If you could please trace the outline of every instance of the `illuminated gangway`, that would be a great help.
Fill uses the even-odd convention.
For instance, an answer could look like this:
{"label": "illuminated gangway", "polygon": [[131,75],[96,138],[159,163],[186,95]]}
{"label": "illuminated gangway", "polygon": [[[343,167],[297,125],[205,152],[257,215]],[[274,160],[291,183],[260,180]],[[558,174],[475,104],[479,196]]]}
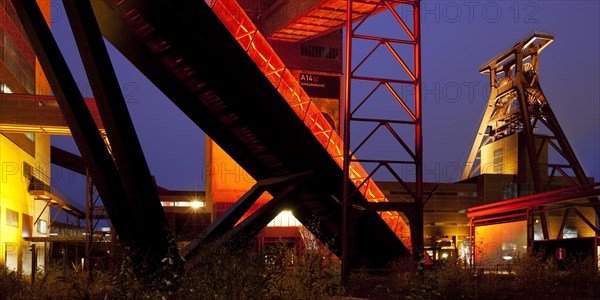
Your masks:
{"label": "illuminated gangway", "polygon": [[[0,93],[0,131],[4,132],[27,133],[40,133],[56,135],[70,135],[71,133],[69,128],[54,96],[20,94],[4,93]],[[94,99],[86,98],[85,101],[90,112],[102,135],[105,136],[105,131],[97,108]]]}
{"label": "illuminated gangway", "polygon": [[[343,142],[335,130],[325,118],[278,56],[248,17],[236,1],[213,1],[212,9],[256,64],[271,83],[280,93],[331,156],[342,169],[343,166]],[[360,191],[369,202],[383,202],[388,201],[380,190],[370,178],[360,163],[354,161],[350,163],[350,176],[355,186],[360,187]],[[403,230],[407,226],[396,212],[385,212],[380,215],[405,244],[410,244],[410,238]]]}
{"label": "illuminated gangway", "polygon": [[[311,177],[299,183],[290,191],[282,184],[265,185],[264,189],[272,195],[285,193],[286,197],[276,197],[235,228],[234,233],[241,235],[253,234],[264,227],[283,209],[290,209],[304,225],[316,216],[322,225],[315,235],[328,244],[338,255],[340,240],[343,148],[342,141],[254,25],[235,1],[227,0],[215,1],[209,6],[202,1],[107,1],[95,6],[97,19],[104,36],[153,82],[175,104],[254,178],[261,182],[311,171]],[[408,254],[410,237],[408,227],[396,212],[379,213],[354,209],[350,216],[357,224],[351,241],[353,262],[381,266],[391,258]],[[359,163],[351,162],[351,179],[360,192],[355,194],[353,201],[358,209],[365,202],[382,202],[387,200]]]}
{"label": "illuminated gangway", "polygon": [[[260,16],[260,23],[261,33],[271,40],[294,42],[298,42],[316,38],[332,32],[345,26],[347,1],[345,0],[305,0],[303,1],[278,1],[272,5],[269,9]],[[388,1],[372,0],[352,1],[352,19],[356,21],[402,3],[411,3],[411,1],[403,0]]]}

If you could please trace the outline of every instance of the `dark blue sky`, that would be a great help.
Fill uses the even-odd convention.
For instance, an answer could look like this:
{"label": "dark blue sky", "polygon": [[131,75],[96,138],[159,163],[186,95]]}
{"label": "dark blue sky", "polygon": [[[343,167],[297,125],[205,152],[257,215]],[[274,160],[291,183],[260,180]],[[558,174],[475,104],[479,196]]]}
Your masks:
{"label": "dark blue sky", "polygon": [[[555,41],[541,53],[540,82],[547,98],[582,165],[588,176],[600,177],[600,1],[422,1],[422,54],[425,181],[457,182],[470,149],[488,98],[488,76],[479,74],[478,70],[481,64],[519,41],[534,30],[554,33]],[[149,166],[159,185],[171,189],[204,190],[204,134],[116,50],[109,45],[109,50]],[[92,97],[61,3],[53,6],[53,32],[85,96]],[[54,184],[78,198],[83,196],[83,180],[66,171],[55,168],[52,175]],[[53,144],[72,151],[76,150],[71,137],[53,137]]]}

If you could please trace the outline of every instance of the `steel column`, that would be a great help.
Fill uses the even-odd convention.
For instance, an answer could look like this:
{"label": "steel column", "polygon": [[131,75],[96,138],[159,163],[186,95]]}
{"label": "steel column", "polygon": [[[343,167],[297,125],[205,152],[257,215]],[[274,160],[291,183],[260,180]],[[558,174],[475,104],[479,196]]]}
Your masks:
{"label": "steel column", "polygon": [[141,234],[139,242],[141,247],[146,248],[143,255],[155,257],[158,262],[164,258],[170,245],[168,235],[168,224],[163,210],[152,178],[139,142],[109,56],[106,48],[91,5],[89,1],[73,0],[65,0],[64,5],[96,102],[109,139],[113,157],[127,196],[130,211],[134,212],[131,216],[134,220],[130,226],[136,226]]}
{"label": "steel column", "polygon": [[[380,1],[376,7],[356,24],[352,22],[353,3],[360,2],[348,0],[346,8],[344,75],[344,94],[342,114],[343,120],[344,165],[342,213],[342,278],[345,283],[350,270],[348,256],[351,236],[350,231],[352,227],[348,215],[349,206],[353,204],[350,186],[356,179],[351,177],[352,163],[369,163],[377,165],[368,173],[367,180],[380,170],[387,170],[407,191],[413,199],[410,209],[402,207],[409,220],[412,253],[416,261],[420,262],[423,257],[423,188],[422,157],[423,145],[422,138],[421,75],[420,22],[420,1]],[[361,149],[366,148],[378,130],[384,128],[391,134],[393,142],[400,144],[410,159],[406,160],[392,160],[379,157],[372,159],[354,156]],[[399,114],[392,118],[379,119],[359,117],[357,113],[362,107],[381,86],[389,92],[389,96],[397,102]],[[409,79],[395,78],[382,78],[372,74],[359,74],[362,67],[370,64],[369,59],[377,49],[385,49],[393,57],[392,64],[397,63],[398,68],[404,71]],[[382,10],[388,12],[397,24],[400,32],[405,34],[408,38],[402,39],[383,37],[382,33],[390,29],[383,29],[379,32],[367,34],[356,32],[374,12]],[[352,150],[352,124],[358,122],[378,124],[365,138],[358,140],[358,146]],[[376,87],[365,97],[361,98],[353,108],[353,82],[377,82]],[[415,187],[405,184],[407,180],[398,174],[393,167],[400,165],[415,165]],[[414,102],[411,108],[394,88],[392,84],[414,87]],[[360,40],[378,43],[366,54],[360,57],[355,57],[353,52],[354,42]],[[413,9],[412,30],[394,8],[398,5],[410,5]],[[406,126],[414,126],[414,141],[406,141],[391,124]],[[380,211],[397,208],[392,204],[381,205],[373,202],[367,209]],[[400,53],[393,47],[398,44],[413,46],[411,55]],[[404,113],[410,117],[408,121],[400,119]],[[352,60],[357,59],[354,67]],[[407,62],[412,62],[412,68]],[[362,183],[357,188],[363,188]]]}
{"label": "steel column", "polygon": [[112,159],[107,150],[105,144],[61,53],[35,0],[12,0],[13,5],[26,32],[35,53],[47,77],[78,148],[86,165],[95,181],[101,196],[107,208],[111,213],[111,218],[120,238],[125,241],[131,241],[135,236],[135,231],[129,225],[129,207],[118,200],[125,195],[123,186],[119,179],[118,173]]}
{"label": "steel column", "polygon": [[352,22],[352,0],[347,0],[346,14],[345,41],[344,80],[344,94],[342,114],[343,128],[342,132],[343,148],[343,173],[342,216],[342,228],[341,232],[342,238],[342,283],[347,284],[350,271],[349,260],[350,255],[348,242],[348,214],[350,199],[350,169],[350,161],[351,157],[350,150],[350,109],[352,72],[351,67],[352,63],[352,37],[353,33]]}
{"label": "steel column", "polygon": [[413,6],[414,11],[413,15],[414,29],[414,44],[415,100],[414,98],[416,120],[415,121],[415,169],[416,174],[415,183],[416,187],[414,192],[415,210],[413,217],[410,221],[412,246],[413,256],[417,259],[420,264],[423,259],[424,251],[424,246],[423,211],[424,207],[423,198],[423,143],[422,128],[423,124],[422,113],[421,91],[422,87],[421,60],[421,49],[420,4],[420,0],[417,0]]}

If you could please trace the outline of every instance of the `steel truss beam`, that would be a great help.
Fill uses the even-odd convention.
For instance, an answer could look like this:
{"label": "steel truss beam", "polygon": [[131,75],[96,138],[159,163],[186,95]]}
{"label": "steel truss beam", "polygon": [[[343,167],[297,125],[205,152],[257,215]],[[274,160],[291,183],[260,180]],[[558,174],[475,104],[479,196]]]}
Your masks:
{"label": "steel truss beam", "polygon": [[[366,206],[367,210],[408,212],[412,252],[417,261],[421,260],[423,254],[422,151],[421,87],[420,28],[420,1],[402,1],[413,8],[412,21],[412,30],[394,8],[400,2],[382,0],[377,3],[371,11],[357,23],[353,24],[353,3],[358,1],[348,0],[346,8],[346,30],[344,71],[345,77],[343,110],[342,108],[343,122],[344,164],[342,226],[342,271],[343,281],[346,281],[350,271],[349,254],[349,240],[353,239],[352,234],[357,224],[350,224],[349,211],[352,206],[353,193],[350,193],[352,162],[366,162],[375,163],[376,167],[368,174],[367,180],[380,170],[388,170],[392,175],[409,193],[414,201],[410,203],[373,203]],[[393,141],[399,144],[406,152],[411,159],[409,161],[373,159],[358,159],[354,157],[359,149],[366,147],[376,131],[385,128],[393,137]],[[397,119],[378,119],[360,118],[357,114],[363,104],[374,101],[372,96],[379,87],[384,87],[398,104],[398,116],[405,115],[410,117],[409,121]],[[363,75],[356,73],[360,68],[370,64],[369,59],[380,46],[388,51],[397,67],[406,73],[408,80],[396,78],[381,78],[371,74]],[[373,35],[356,33],[366,21],[375,13],[381,11],[389,12],[399,27],[399,31],[406,35],[408,39],[398,39],[383,37],[383,33],[391,29],[387,28]],[[377,124],[374,130],[363,139],[358,141],[358,148],[351,150],[351,127],[356,122],[369,122]],[[352,85],[358,82],[379,82],[376,87],[354,107],[352,103],[353,92]],[[401,177],[392,167],[392,165],[415,165],[416,170],[415,187],[411,189],[406,183],[406,179]],[[414,103],[412,109],[390,84],[414,86]],[[366,55],[360,57],[354,56],[353,48],[354,42],[363,40],[378,42]],[[393,124],[412,127],[415,136],[414,141],[406,141],[391,125]],[[394,47],[396,45],[407,45],[412,47],[414,53],[404,58]],[[358,191],[366,181],[358,185]],[[358,61],[356,65],[352,64],[353,59]],[[407,63],[407,59],[412,63],[412,67]]]}
{"label": "steel truss beam", "polygon": [[[98,20],[104,35],[178,106],[256,180],[317,169],[314,179],[298,188],[300,207],[309,206],[328,227],[327,234],[320,237],[339,240],[341,205],[341,198],[342,161],[341,140],[311,102],[290,73],[261,36],[235,1],[214,1],[212,6],[196,1],[171,2],[167,5],[162,1],[103,1],[96,8],[103,12]],[[393,224],[376,213],[362,213],[361,220],[368,220],[370,232],[364,230],[359,233],[366,243],[358,244],[378,251],[356,251],[356,262],[383,266],[393,258],[407,254],[408,250],[397,236],[393,228],[407,228],[401,219],[395,218]],[[384,198],[381,192],[370,180],[358,200]],[[302,210],[301,222],[308,221],[309,212]],[[238,67],[234,70],[224,67],[234,61]],[[367,177],[361,166],[357,164],[362,178]],[[272,196],[278,194],[279,190],[269,191]],[[339,247],[334,249],[337,255],[341,252]]]}
{"label": "steel truss beam", "polygon": [[162,260],[169,247],[168,226],[156,189],[123,97],[119,84],[106,48],[90,2],[70,0],[63,3],[71,25],[86,72],[104,125],[110,142],[111,152],[125,190],[133,219],[131,226],[138,226],[138,232],[142,234],[137,238],[143,241],[144,246],[153,249],[148,255],[157,257],[157,261]]}
{"label": "steel truss beam", "polygon": [[[120,169],[115,164],[108,149],[92,117],[42,14],[35,0],[12,0],[13,4],[35,52],[47,77],[78,148],[110,216],[112,222],[121,241],[132,246],[133,251],[141,255],[150,262],[158,264],[166,256],[169,246],[168,227],[156,229],[167,222],[163,212],[158,213],[160,201],[142,201],[142,196],[152,197],[152,193],[145,192],[144,188],[154,190],[154,185],[148,185],[142,179],[142,184],[134,177],[133,167],[141,167],[141,178],[149,177],[144,172],[148,167],[138,159],[129,156],[143,156],[130,144],[124,148],[129,150],[118,149]],[[95,92],[101,95],[99,104],[107,106],[107,97],[111,95],[111,101],[119,102],[120,88],[114,88],[114,75],[103,42],[96,25],[96,33],[89,33],[94,30],[95,18],[88,1],[73,1],[67,5],[71,18],[83,18],[89,20],[74,26],[78,39],[84,38],[93,49],[84,50],[84,62],[87,68],[96,68],[100,70],[88,70],[88,74],[94,74],[90,80]],[[135,135],[121,103],[121,111],[111,106],[111,111],[102,112],[104,125],[111,127],[118,148],[123,147],[123,139],[130,138]],[[129,127],[123,136],[118,125]],[[122,162],[131,159],[137,164],[128,165]],[[106,116],[113,112],[117,114],[112,118]],[[146,214],[147,212],[149,216],[135,217],[132,221],[132,217]],[[90,60],[98,59],[96,66]],[[71,10],[82,10],[75,13]],[[129,188],[130,183],[135,188]]]}

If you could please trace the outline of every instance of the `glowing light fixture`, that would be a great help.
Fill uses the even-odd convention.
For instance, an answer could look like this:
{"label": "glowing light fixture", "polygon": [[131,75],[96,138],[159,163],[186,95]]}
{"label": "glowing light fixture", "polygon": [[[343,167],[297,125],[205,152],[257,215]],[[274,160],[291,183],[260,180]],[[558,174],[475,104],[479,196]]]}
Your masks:
{"label": "glowing light fixture", "polygon": [[2,83],[1,85],[0,83],[0,93],[4,93],[8,94],[12,93],[12,91],[6,84]]}
{"label": "glowing light fixture", "polygon": [[190,204],[190,206],[194,209],[202,208],[205,207],[205,203],[200,201],[192,201]]}
{"label": "glowing light fixture", "polygon": [[303,225],[294,217],[292,212],[288,210],[283,210],[266,226],[269,227],[299,227]]}

